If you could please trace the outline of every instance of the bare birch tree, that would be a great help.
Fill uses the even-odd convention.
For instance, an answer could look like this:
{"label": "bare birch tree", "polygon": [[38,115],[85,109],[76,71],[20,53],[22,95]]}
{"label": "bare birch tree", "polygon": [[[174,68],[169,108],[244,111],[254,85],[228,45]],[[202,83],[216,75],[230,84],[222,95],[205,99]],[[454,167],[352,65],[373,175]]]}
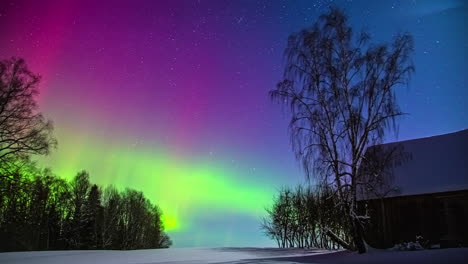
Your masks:
{"label": "bare birch tree", "polygon": [[386,133],[396,131],[396,119],[403,114],[396,101],[395,90],[398,86],[406,85],[414,68],[410,58],[413,48],[413,41],[411,36],[407,34],[396,35],[391,43],[375,45],[369,43],[369,35],[365,33],[355,33],[349,25],[345,14],[340,9],[332,9],[322,16],[312,27],[291,35],[288,40],[285,56],[286,61],[283,79],[270,94],[272,99],[289,106],[291,117],[289,128],[292,147],[297,158],[301,163],[308,177],[315,174],[323,184],[331,185],[339,198],[341,207],[348,216],[354,245],[360,253],[365,252],[361,222],[361,216],[357,215],[357,189],[360,184],[364,184],[359,177],[358,168],[364,160],[367,147],[381,143]]}

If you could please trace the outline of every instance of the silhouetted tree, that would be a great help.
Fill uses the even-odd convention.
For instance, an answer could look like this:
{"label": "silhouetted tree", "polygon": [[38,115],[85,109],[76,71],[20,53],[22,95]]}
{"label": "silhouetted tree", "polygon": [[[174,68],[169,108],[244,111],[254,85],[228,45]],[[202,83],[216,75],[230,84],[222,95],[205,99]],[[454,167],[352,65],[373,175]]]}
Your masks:
{"label": "silhouetted tree", "polygon": [[289,106],[291,119],[289,127],[292,145],[296,158],[300,161],[308,176],[313,172],[321,177],[321,183],[332,186],[335,195],[339,196],[339,204],[349,219],[353,243],[360,253],[365,252],[361,222],[362,217],[357,214],[357,186],[362,183],[357,170],[363,161],[365,152],[368,147],[382,142],[385,134],[391,128],[396,129],[395,119],[402,115],[395,98],[395,87],[406,84],[414,68],[410,60],[410,55],[413,50],[412,36],[405,34],[397,35],[390,44],[369,45],[369,35],[364,33],[356,34],[348,24],[346,15],[340,10],[332,9],[323,15],[312,27],[291,35],[285,52],[286,62],[284,78],[271,93],[272,98]]}
{"label": "silhouetted tree", "polygon": [[119,221],[119,217],[122,213],[122,205],[121,196],[119,192],[113,186],[109,186],[109,187],[105,189],[103,197],[103,207],[104,205],[103,216],[104,226],[102,230],[102,234],[101,237],[102,241],[101,243],[103,248],[108,249],[118,249],[119,247],[118,242],[119,238],[118,227]]}
{"label": "silhouetted tree", "polygon": [[81,236],[86,249],[96,249],[101,247],[100,244],[102,240],[101,235],[102,237],[103,220],[103,209],[101,205],[101,194],[98,186],[94,184],[91,188],[88,195],[87,200],[83,208],[83,227]]}
{"label": "silhouetted tree", "polygon": [[159,238],[159,243],[157,245],[158,248],[167,248],[171,247],[173,243],[169,236],[165,233],[162,233]]}
{"label": "silhouetted tree", "polygon": [[31,154],[47,154],[51,147],[56,146],[56,141],[52,135],[53,127],[51,121],[44,118],[42,114],[37,111],[38,107],[35,97],[38,93],[39,76],[31,73],[22,59],[13,58],[6,60],[0,60],[0,169],[1,170],[0,176],[8,176],[6,172],[12,164],[19,159],[24,158]]}
{"label": "silhouetted tree", "polygon": [[27,215],[29,231],[25,233],[32,237],[26,241],[30,242],[28,246],[27,245],[28,250],[37,250],[42,247],[41,242],[46,241],[44,238],[48,235],[48,211],[47,204],[49,196],[50,191],[48,182],[45,182],[49,179],[37,175],[31,183],[31,191],[32,193]]}
{"label": "silhouetted tree", "polygon": [[80,171],[71,182],[71,208],[72,214],[70,214],[71,219],[68,220],[67,230],[67,237],[68,243],[71,248],[79,249],[82,248],[82,236],[84,232],[84,225],[83,208],[87,199],[90,187],[89,174],[85,171]]}
{"label": "silhouetted tree", "polygon": [[67,226],[67,221],[72,213],[71,208],[71,197],[70,185],[66,180],[59,178],[52,174],[51,170],[47,170],[43,173],[51,178],[50,191],[48,202],[49,206],[49,226],[48,241],[46,249],[61,249],[65,248],[67,240],[65,236],[66,235],[65,231]]}

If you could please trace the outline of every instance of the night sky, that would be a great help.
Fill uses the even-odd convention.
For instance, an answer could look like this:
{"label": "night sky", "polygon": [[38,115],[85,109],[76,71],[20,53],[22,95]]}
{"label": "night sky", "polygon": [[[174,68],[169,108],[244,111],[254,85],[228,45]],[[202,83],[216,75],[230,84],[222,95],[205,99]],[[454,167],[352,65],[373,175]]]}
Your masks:
{"label": "night sky", "polygon": [[269,99],[268,93],[282,77],[282,56],[288,35],[310,25],[331,5],[343,8],[350,17],[350,23],[357,30],[364,28],[370,32],[374,43],[390,40],[395,33],[407,31],[414,35],[415,43],[414,63],[417,69],[408,87],[398,89],[398,100],[403,111],[410,114],[401,119],[398,137],[388,137],[386,141],[403,140],[452,132],[468,128],[468,96],[467,73],[468,65],[467,2],[451,0],[435,1],[153,1],[21,1],[2,1],[0,8],[0,59],[16,56],[24,58],[33,72],[42,75],[39,99],[41,111],[54,121],[59,146],[49,157],[39,159],[40,165],[51,167],[57,175],[70,179],[83,168],[90,172],[91,181],[103,185],[112,184],[120,188],[131,187],[142,191],[164,210],[166,227],[176,247],[207,246],[273,246],[259,229],[260,219],[276,190],[284,185],[296,185],[305,179],[290,150],[287,128],[287,113]]}

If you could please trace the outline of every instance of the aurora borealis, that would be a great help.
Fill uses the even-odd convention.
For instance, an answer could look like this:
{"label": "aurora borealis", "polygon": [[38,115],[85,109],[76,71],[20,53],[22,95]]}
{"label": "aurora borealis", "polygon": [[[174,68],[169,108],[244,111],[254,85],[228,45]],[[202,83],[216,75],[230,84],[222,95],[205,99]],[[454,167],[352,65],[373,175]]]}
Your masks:
{"label": "aurora borealis", "polygon": [[395,32],[408,31],[414,35],[416,72],[408,90],[402,89],[398,95],[402,110],[410,114],[401,120],[398,140],[428,136],[465,129],[468,123],[467,103],[468,93],[466,78],[468,44],[466,30],[467,4],[461,1],[198,1],[54,1],[5,1],[0,7],[0,58],[15,56],[24,58],[33,72],[42,75],[39,99],[41,111],[54,121],[59,146],[50,156],[38,159],[41,165],[50,167],[58,176],[70,178],[83,168],[90,173],[92,181],[102,185],[112,184],[120,188],[130,187],[144,192],[146,196],[161,206],[165,214],[165,224],[176,247],[195,246],[255,246],[272,245],[259,229],[259,221],[276,190],[282,186],[303,182],[304,178],[290,150],[287,132],[287,119],[280,107],[269,100],[268,93],[282,76],[282,54],[289,34],[308,26],[331,5],[343,7],[347,12],[354,27],[368,29],[375,41],[388,41]]}

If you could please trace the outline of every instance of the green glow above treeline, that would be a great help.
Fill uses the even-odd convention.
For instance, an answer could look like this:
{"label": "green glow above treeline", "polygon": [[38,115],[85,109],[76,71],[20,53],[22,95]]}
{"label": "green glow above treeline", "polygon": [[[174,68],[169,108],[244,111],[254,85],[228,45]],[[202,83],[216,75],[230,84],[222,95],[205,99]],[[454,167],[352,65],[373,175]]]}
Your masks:
{"label": "green glow above treeline", "polygon": [[61,141],[57,150],[50,156],[39,160],[40,164],[51,167],[57,176],[72,179],[77,172],[84,169],[90,173],[91,181],[103,186],[112,185],[120,189],[131,188],[143,191],[146,197],[160,206],[163,211],[164,224],[167,231],[193,230],[197,228],[190,223],[190,216],[197,213],[198,208],[222,210],[226,208],[233,211],[259,219],[264,213],[265,206],[269,205],[276,186],[271,182],[260,182],[257,178],[247,179],[238,175],[248,170],[243,168],[236,169],[207,158],[189,159],[178,158],[164,150],[158,150],[154,147],[128,144],[124,142],[115,143],[107,139],[98,139],[85,135],[79,136],[66,133],[59,135]]}

